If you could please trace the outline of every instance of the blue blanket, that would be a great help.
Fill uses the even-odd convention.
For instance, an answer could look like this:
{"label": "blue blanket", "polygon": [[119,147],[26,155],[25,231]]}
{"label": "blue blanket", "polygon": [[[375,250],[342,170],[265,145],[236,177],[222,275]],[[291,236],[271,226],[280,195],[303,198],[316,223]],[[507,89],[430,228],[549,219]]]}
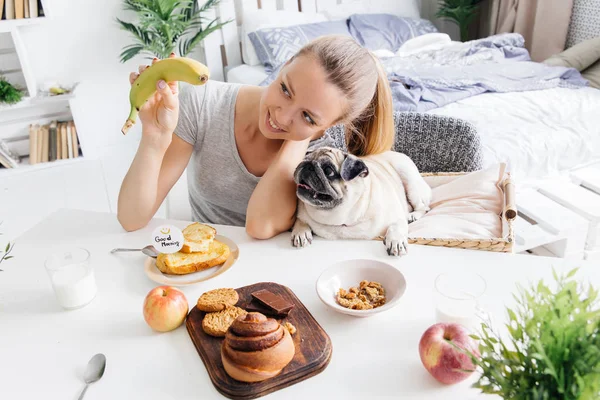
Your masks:
{"label": "blue blanket", "polygon": [[513,92],[538,90],[556,87],[565,87],[576,88],[584,86],[588,83],[576,69],[551,66],[531,61],[528,52],[524,47],[523,37],[519,34],[500,34],[491,37],[464,43],[458,43],[436,50],[427,51],[407,56],[397,56],[380,59],[386,68],[394,100],[394,109],[402,111],[425,111],[469,97],[487,92]]}
{"label": "blue blanket", "polygon": [[[486,38],[463,43],[454,42],[444,47],[412,54],[400,54],[380,59],[386,70],[392,91],[395,111],[427,111],[469,97],[488,92],[513,92],[539,90],[557,87],[579,88],[587,85],[587,82],[575,68],[551,66],[531,61],[521,34],[510,33],[491,36]],[[265,85],[276,79],[280,66],[260,85]]]}

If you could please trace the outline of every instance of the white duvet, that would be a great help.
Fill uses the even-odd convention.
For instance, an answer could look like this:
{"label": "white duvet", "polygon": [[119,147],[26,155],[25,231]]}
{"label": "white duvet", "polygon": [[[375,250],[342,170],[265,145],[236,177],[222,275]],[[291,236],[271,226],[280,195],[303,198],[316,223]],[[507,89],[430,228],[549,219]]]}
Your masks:
{"label": "white duvet", "polygon": [[468,121],[475,125],[480,135],[484,151],[484,168],[500,162],[506,162],[513,176],[521,180],[528,180],[556,174],[595,159],[600,159],[600,90],[587,87],[579,89],[556,88],[536,91],[505,93],[488,93],[472,97],[429,111],[429,113],[457,117]]}

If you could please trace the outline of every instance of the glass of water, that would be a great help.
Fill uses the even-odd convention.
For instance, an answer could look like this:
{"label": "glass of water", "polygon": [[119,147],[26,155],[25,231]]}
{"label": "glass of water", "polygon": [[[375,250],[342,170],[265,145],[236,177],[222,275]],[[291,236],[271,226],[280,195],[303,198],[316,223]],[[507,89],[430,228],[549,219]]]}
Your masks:
{"label": "glass of water", "polygon": [[48,274],[58,303],[65,309],[76,309],[84,306],[91,302],[95,297],[97,293],[97,288],[95,280],[94,272],[90,264],[90,254],[86,249],[80,248],[64,248],[51,255],[46,259],[45,267]]}
{"label": "glass of water", "polygon": [[487,284],[484,278],[480,274],[465,272],[446,272],[437,276],[434,286],[436,310],[436,321],[447,323],[458,323],[470,330],[474,330],[478,328],[483,319],[484,313],[480,305],[480,299],[485,293],[487,288]]}

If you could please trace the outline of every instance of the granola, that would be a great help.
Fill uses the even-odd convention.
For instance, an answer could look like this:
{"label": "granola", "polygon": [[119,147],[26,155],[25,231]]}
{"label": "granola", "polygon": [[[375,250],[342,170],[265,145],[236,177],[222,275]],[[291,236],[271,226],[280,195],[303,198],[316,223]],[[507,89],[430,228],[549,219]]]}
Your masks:
{"label": "granola", "polygon": [[340,288],[337,294],[337,300],[340,305],[346,308],[360,310],[366,310],[376,308],[384,305],[386,301],[385,294],[385,290],[380,283],[364,280],[360,282],[358,287],[352,287],[347,290]]}

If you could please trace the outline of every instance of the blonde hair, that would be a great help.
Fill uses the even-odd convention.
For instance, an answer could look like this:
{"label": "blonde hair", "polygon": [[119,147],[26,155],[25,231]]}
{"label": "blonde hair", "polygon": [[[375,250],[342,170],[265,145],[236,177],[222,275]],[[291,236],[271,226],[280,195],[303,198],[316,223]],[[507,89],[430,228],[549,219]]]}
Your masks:
{"label": "blonde hair", "polygon": [[347,107],[339,122],[344,124],[348,151],[354,155],[361,156],[381,153],[390,150],[394,143],[395,131],[394,127],[392,95],[384,69],[378,59],[367,49],[363,47],[350,37],[339,35],[329,35],[315,39],[303,47],[296,56],[306,55],[315,57],[324,69],[328,80],[340,89],[347,98]]}

